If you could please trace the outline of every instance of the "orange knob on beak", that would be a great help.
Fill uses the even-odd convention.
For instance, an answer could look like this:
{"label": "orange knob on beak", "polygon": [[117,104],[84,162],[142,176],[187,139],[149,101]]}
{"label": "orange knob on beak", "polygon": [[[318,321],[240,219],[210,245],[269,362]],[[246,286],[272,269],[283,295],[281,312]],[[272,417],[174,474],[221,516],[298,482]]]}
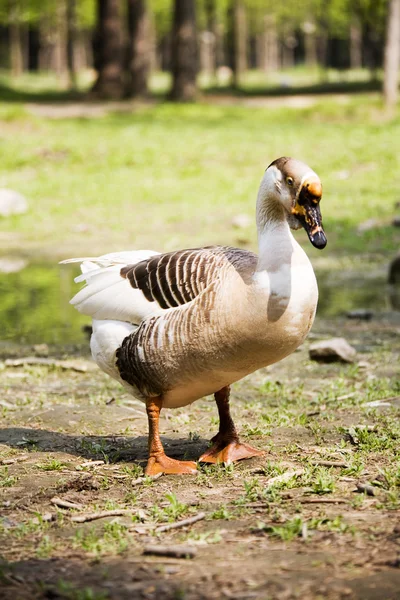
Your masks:
{"label": "orange knob on beak", "polygon": [[317,198],[321,198],[322,194],[322,187],[321,182],[317,180],[314,180],[308,183],[307,183],[305,187],[312,197]]}

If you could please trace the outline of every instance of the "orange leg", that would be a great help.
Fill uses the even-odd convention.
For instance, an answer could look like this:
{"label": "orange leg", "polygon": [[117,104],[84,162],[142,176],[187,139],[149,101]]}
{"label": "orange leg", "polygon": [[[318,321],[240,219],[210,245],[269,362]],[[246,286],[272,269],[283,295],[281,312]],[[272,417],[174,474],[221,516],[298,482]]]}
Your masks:
{"label": "orange leg", "polygon": [[160,397],[151,398],[146,401],[146,408],[149,425],[149,456],[145,472],[146,475],[154,476],[159,473],[174,474],[178,474],[197,473],[196,462],[180,461],[167,457],[164,451],[159,435],[159,418],[162,405],[162,398]]}
{"label": "orange leg", "polygon": [[230,464],[241,459],[264,455],[264,452],[258,450],[247,444],[241,443],[231,416],[229,404],[230,387],[228,386],[215,393],[215,398],[218,409],[220,421],[219,431],[217,435],[212,438],[213,445],[200,457],[199,462],[220,463]]}

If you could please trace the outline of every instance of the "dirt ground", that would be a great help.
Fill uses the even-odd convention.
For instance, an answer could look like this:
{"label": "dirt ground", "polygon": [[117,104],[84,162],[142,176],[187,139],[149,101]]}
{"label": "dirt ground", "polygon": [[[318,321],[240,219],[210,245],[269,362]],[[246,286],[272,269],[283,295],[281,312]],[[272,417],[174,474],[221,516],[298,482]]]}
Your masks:
{"label": "dirt ground", "polygon": [[[326,599],[400,600],[400,318],[389,314],[368,322],[354,320],[319,321],[303,348],[279,364],[258,372],[232,387],[232,414],[244,440],[266,451],[265,456],[230,466],[200,466],[197,476],[163,476],[153,481],[143,476],[147,445],[147,423],[143,405],[130,397],[75,349],[0,347],[2,357],[0,379],[0,597],[4,600],[64,599],[68,600],[141,599],[189,600],[212,599]],[[166,451],[170,456],[197,460],[217,428],[216,409],[210,397],[183,409],[164,412],[161,427]],[[310,362],[307,351],[310,342],[342,334],[359,352],[354,364]],[[197,515],[200,519],[186,526],[161,529]],[[91,512],[110,511],[105,517],[89,520]],[[168,554],[154,555],[154,548]]]}

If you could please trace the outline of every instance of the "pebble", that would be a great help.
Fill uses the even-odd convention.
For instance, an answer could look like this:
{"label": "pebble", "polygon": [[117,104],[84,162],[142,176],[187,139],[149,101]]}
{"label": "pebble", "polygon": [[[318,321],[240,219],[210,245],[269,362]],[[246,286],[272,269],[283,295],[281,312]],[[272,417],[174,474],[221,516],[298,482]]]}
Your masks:
{"label": "pebble", "polygon": [[353,363],[356,359],[356,350],[343,338],[331,338],[331,339],[318,342],[312,344],[309,349],[309,353],[310,359],[322,362],[342,362]]}
{"label": "pebble", "polygon": [[28,211],[28,203],[25,197],[21,194],[13,190],[5,188],[0,188],[0,216],[7,217],[13,215],[22,214]]}
{"label": "pebble", "polygon": [[233,217],[231,223],[233,227],[238,229],[242,229],[246,228],[250,226],[252,222],[252,220],[249,216],[249,215],[242,213],[244,214],[239,214]]}

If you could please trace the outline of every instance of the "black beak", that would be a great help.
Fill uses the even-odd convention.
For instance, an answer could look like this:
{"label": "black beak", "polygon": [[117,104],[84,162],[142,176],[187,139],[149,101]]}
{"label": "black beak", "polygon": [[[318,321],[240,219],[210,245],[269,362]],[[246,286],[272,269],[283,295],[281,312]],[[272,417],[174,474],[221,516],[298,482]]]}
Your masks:
{"label": "black beak", "polygon": [[300,193],[298,200],[293,212],[296,216],[306,231],[311,242],[316,248],[321,249],[326,248],[327,240],[322,223],[322,218],[319,205],[319,198],[312,195],[310,192],[309,186],[305,186]]}

